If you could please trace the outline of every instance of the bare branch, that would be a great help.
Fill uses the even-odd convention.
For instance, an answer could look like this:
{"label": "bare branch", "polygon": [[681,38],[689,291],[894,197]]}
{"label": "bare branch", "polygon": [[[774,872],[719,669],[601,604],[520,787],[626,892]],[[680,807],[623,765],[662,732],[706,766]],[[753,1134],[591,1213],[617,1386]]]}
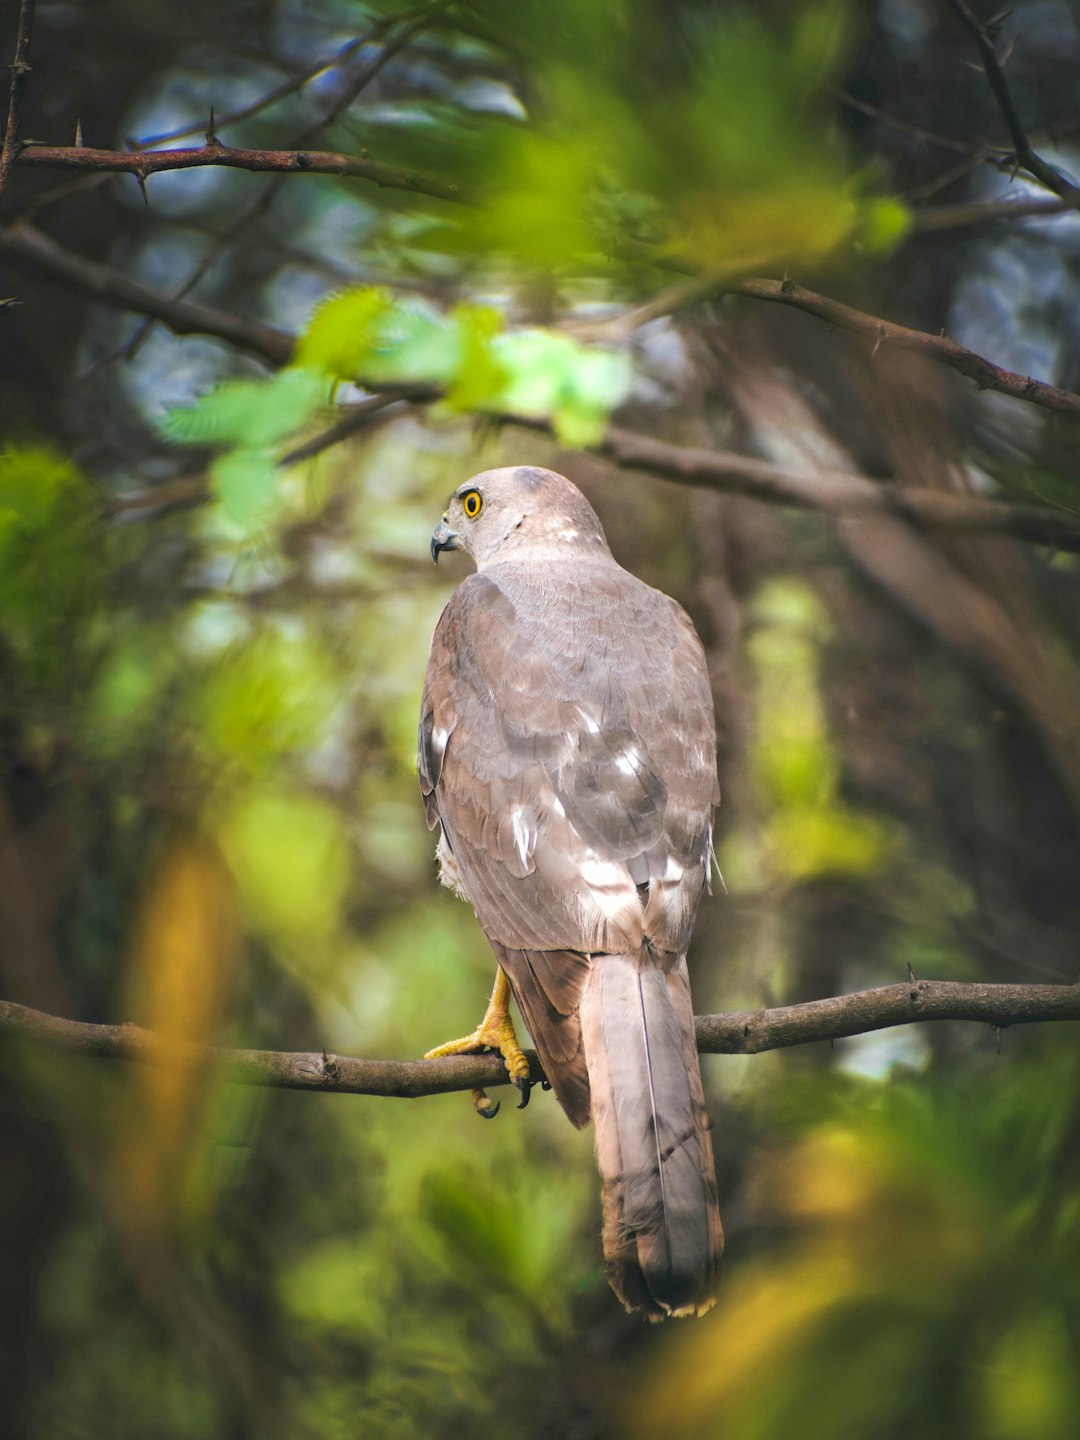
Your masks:
{"label": "bare branch", "polygon": [[913,212],[913,228],[920,233],[932,233],[1002,221],[1010,221],[1035,217],[1050,217],[1071,213],[1074,207],[1069,201],[1057,197],[1025,195],[1012,199],[1005,198],[991,201],[923,206]]}
{"label": "bare branch", "polygon": [[828,86],[829,93],[843,105],[911,137],[965,156],[972,155],[972,146],[964,140],[935,131],[896,115],[891,114],[839,87]]}
{"label": "bare branch", "polygon": [[998,59],[990,26],[979,20],[964,0],[948,0],[949,6],[974,38],[981,57],[984,71],[998,109],[1011,137],[1016,163],[1052,192],[1069,202],[1072,207],[1080,208],[1080,189],[1059,171],[1043,160],[1032,147],[1014,104],[1002,64]]}
{"label": "bare branch", "polygon": [[21,222],[0,234],[0,252],[33,264],[35,268],[105,304],[160,319],[176,334],[198,334],[219,338],[246,351],[257,354],[274,366],[287,365],[295,344],[294,336],[264,323],[182,299],[169,299],[119,272],[67,250],[37,228]]}
{"label": "bare branch", "polygon": [[[1064,551],[1080,552],[1080,518],[1070,512],[1031,505],[1013,505],[980,497],[884,484],[864,475],[839,471],[800,471],[734,452],[685,447],[613,425],[594,450],[611,458],[622,469],[643,471],[680,484],[745,496],[766,503],[814,511],[834,517],[891,514],[923,528],[957,534],[1001,534]],[[305,461],[363,430],[398,406],[427,403],[441,398],[441,392],[428,385],[381,392],[347,409],[340,420],[280,458],[279,465],[285,467]],[[148,491],[112,498],[102,508],[106,517],[203,502],[211,494],[205,475],[167,482]],[[554,427],[547,419],[501,414],[492,417],[499,422],[551,435]]]}
{"label": "bare branch", "polygon": [[36,0],[21,0],[18,32],[15,54],[11,70],[8,114],[2,147],[0,151],[0,197],[3,193],[20,147],[22,111],[27,81],[31,68],[28,58],[29,48],[34,18]]}
{"label": "bare branch", "polygon": [[[378,22],[368,31],[350,40],[331,55],[322,57],[288,79],[275,86],[257,99],[234,110],[215,117],[215,129],[223,129],[253,117],[302,89],[312,81],[330,70],[340,67],[359,50],[378,39],[391,22],[385,19]],[[193,124],[131,142],[133,150],[142,150],[188,138],[205,132],[207,122],[203,119]]]}
{"label": "bare branch", "polygon": [[1070,551],[1080,550],[1080,518],[1067,511],[1032,505],[1012,505],[999,501],[918,487],[898,487],[856,473],[791,469],[733,452],[680,446],[613,426],[598,449],[611,455],[622,468],[647,470],[685,484],[748,496],[765,502],[814,510],[836,516],[889,513],[926,528],[957,533],[997,533]]}
{"label": "bare branch", "polygon": [[1059,413],[1080,416],[1080,395],[1000,367],[944,335],[933,335],[884,320],[818,294],[792,282],[753,278],[723,286],[730,293],[787,305],[870,340],[876,349],[885,344],[931,357],[972,380],[981,389],[990,389]]}
{"label": "bare branch", "polygon": [[[234,1083],[267,1087],[408,1098],[509,1084],[502,1058],[495,1054],[416,1061],[365,1060],[319,1052],[287,1052],[207,1047],[185,1043],[131,1024],[107,1025],[68,1020],[7,1001],[0,1001],[0,1035],[33,1041],[68,1054],[165,1066],[211,1063],[222,1077]],[[997,985],[917,981],[776,1009],[697,1017],[698,1050],[711,1054],[748,1054],[847,1037],[916,1022],[949,1020],[982,1022],[999,1029],[1019,1024],[1080,1019],[1080,985]],[[544,1076],[535,1055],[529,1052],[532,1079],[539,1082]]]}
{"label": "bare branch", "polygon": [[475,204],[480,199],[475,189],[462,183],[410,172],[373,160],[365,153],[354,155],[315,150],[267,150],[236,148],[216,142],[196,147],[144,152],[130,152],[82,147],[23,146],[16,163],[34,168],[63,169],[86,173],[129,173],[144,183],[154,173],[211,166],[241,169],[247,171],[337,175],[367,180],[381,187],[412,192],[460,204]]}
{"label": "bare branch", "polygon": [[990,984],[935,981],[914,981],[796,1005],[742,1014],[697,1017],[698,1049],[703,1053],[755,1053],[819,1041],[830,1041],[905,1024],[941,1020],[984,1022],[998,1029],[1035,1022],[1080,1019],[1080,985]]}

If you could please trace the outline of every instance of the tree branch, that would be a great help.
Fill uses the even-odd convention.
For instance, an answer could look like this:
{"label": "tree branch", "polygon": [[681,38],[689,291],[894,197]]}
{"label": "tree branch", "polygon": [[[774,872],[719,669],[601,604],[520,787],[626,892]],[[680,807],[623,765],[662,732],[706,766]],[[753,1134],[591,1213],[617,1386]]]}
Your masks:
{"label": "tree branch", "polygon": [[31,263],[38,270],[100,302],[163,321],[176,335],[197,334],[218,338],[265,359],[273,366],[287,365],[295,344],[295,336],[271,326],[227,311],[216,310],[188,300],[165,297],[123,274],[72,252],[32,225],[19,222],[0,234],[0,253]]}
{"label": "tree branch", "polygon": [[[734,281],[696,277],[663,293],[663,302],[647,302],[630,312],[630,327],[714,294],[727,293],[787,305],[872,341],[875,352],[883,344],[926,355],[970,378],[981,389],[990,389],[1059,413],[1080,416],[1080,395],[1003,368],[945,336],[934,335],[889,322],[785,280],[757,278]],[[0,234],[0,251],[20,256],[53,275],[91,293],[97,299],[161,319],[178,333],[202,332],[254,349],[276,364],[288,363],[283,351],[293,343],[283,332],[201,306],[191,306],[157,295],[114,271],[70,253],[25,221]],[[152,164],[167,157],[222,153],[244,168],[252,168],[234,157],[255,156],[287,157],[287,168],[297,172],[296,156],[321,157],[336,163],[350,158],[322,152],[271,152],[234,150],[214,144],[198,150],[131,155],[105,151],[27,149],[22,155],[102,156],[137,174],[142,163]],[[605,328],[616,338],[625,338],[626,320],[618,316],[587,326],[592,338],[602,339]],[[623,245],[623,254],[643,261],[651,257],[648,247]],[[237,324],[252,339],[237,339]],[[466,193],[457,187],[456,198],[467,203]],[[358,160],[357,165],[370,166],[376,163]]]}
{"label": "tree branch", "polygon": [[983,65],[984,72],[1000,114],[1009,132],[1015,152],[1015,162],[1042,184],[1075,207],[1080,208],[1080,189],[1059,171],[1043,160],[1032,147],[1013,101],[1003,67],[996,54],[991,26],[980,21],[964,0],[948,0],[950,7],[975,40]]}
{"label": "tree branch", "polygon": [[927,234],[991,223],[1041,217],[1053,217],[1070,213],[1074,207],[1070,202],[1059,197],[1026,195],[1011,199],[1005,198],[990,201],[923,206],[913,212],[913,228],[918,233]]}
{"label": "tree branch", "polygon": [[85,147],[57,147],[26,144],[17,157],[17,164],[34,168],[63,169],[86,173],[130,173],[143,183],[154,173],[210,166],[242,169],[248,171],[338,175],[367,180],[383,188],[402,190],[460,204],[477,204],[478,192],[463,183],[410,172],[373,160],[364,152],[356,156],[335,152],[312,150],[260,150],[227,146],[216,141],[197,147],[152,151],[125,152]]}
{"label": "tree branch", "polygon": [[[363,47],[377,40],[392,22],[385,18],[363,34],[356,36],[330,55],[322,57],[288,79],[276,85],[257,99],[236,109],[214,117],[213,130],[223,129],[251,118],[305,87],[313,80],[329,71],[340,67]],[[128,141],[134,150],[142,151],[188,138],[205,132],[207,128],[205,120],[154,135]]]}
{"label": "tree branch", "polygon": [[[1080,552],[1080,518],[1070,512],[1031,505],[1014,505],[980,497],[886,484],[852,472],[795,470],[734,452],[685,447],[612,425],[601,443],[592,448],[624,469],[643,471],[677,483],[834,516],[892,514],[924,528],[952,533],[1000,534],[1065,551]],[[395,406],[428,403],[442,397],[435,387],[418,385],[379,393],[347,409],[340,420],[278,459],[282,468],[307,460],[346,439]],[[149,490],[112,498],[102,506],[106,517],[201,502],[211,493],[205,476],[166,482]],[[549,435],[555,433],[550,420],[500,413],[494,420]]]}
{"label": "tree branch", "polygon": [[29,48],[34,18],[36,0],[21,0],[18,32],[15,54],[11,70],[8,114],[2,147],[0,151],[0,197],[5,189],[11,169],[19,152],[23,104],[28,76],[31,70],[28,58]]}
{"label": "tree branch", "polygon": [[[931,528],[974,533],[1001,533],[1067,550],[1080,550],[1080,520],[1069,511],[882,484],[865,476],[840,472],[802,473],[743,455],[674,445],[612,426],[599,449],[625,468],[648,470],[683,483],[749,495],[762,500],[835,514],[887,512]],[[34,226],[21,222],[0,234],[0,252],[31,262],[38,269],[100,301],[161,320],[177,334],[208,334],[257,354],[276,367],[290,362],[296,337],[260,322],[186,300],[164,297],[120,273],[68,251]],[[984,385],[1068,414],[1080,414],[1080,396],[1003,370],[951,340],[894,325],[785,281],[754,279],[725,286],[732,293],[791,305],[856,334],[936,357]],[[626,325],[657,317],[658,306],[647,302],[628,314],[591,325],[595,335],[605,326],[625,338]],[[709,287],[697,279],[664,293],[669,310],[701,298]],[[436,387],[395,387],[395,398],[424,401],[440,398]],[[495,418],[549,432],[549,423],[517,416]],[[317,449],[324,449],[354,428],[346,418]]]}
{"label": "tree branch", "polygon": [[[267,1087],[410,1098],[510,1083],[501,1058],[495,1054],[416,1061],[371,1061],[329,1054],[233,1049],[193,1045],[130,1024],[106,1025],[68,1020],[7,1001],[0,1001],[0,1035],[29,1040],[68,1054],[165,1066],[210,1063],[232,1083]],[[947,1020],[983,1022],[1000,1030],[1017,1024],[1080,1019],[1080,985],[1002,985],[915,981],[777,1009],[697,1017],[698,1050],[710,1054],[751,1054],[851,1036],[912,1023]],[[538,1082],[544,1076],[534,1053],[529,1052],[532,1078]]]}
{"label": "tree branch", "polygon": [[1080,517],[1068,511],[1033,505],[1014,505],[986,498],[883,483],[853,472],[794,470],[733,452],[684,447],[613,426],[598,449],[612,457],[622,468],[646,470],[689,485],[741,494],[761,501],[838,515],[889,513],[922,527],[956,533],[997,533],[1069,551],[1080,551]]}
{"label": "tree branch", "polygon": [[720,286],[729,293],[790,306],[872,341],[875,351],[884,344],[931,357],[975,382],[977,388],[994,390],[1059,413],[1080,416],[1080,395],[1000,367],[944,335],[934,335],[889,322],[813,292],[788,280],[779,281],[754,278]]}

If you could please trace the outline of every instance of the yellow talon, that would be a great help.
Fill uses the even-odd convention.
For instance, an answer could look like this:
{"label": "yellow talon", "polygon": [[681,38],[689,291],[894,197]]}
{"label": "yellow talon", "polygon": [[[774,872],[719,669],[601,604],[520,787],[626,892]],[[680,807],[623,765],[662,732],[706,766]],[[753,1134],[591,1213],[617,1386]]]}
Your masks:
{"label": "yellow talon", "polygon": [[[502,1056],[512,1082],[525,1091],[521,1109],[527,1103],[530,1069],[528,1060],[520,1046],[509,1014],[510,988],[508,979],[500,967],[497,974],[491,997],[481,1023],[472,1034],[446,1043],[426,1052],[425,1058],[431,1059],[460,1054],[476,1053],[489,1048],[498,1051]],[[473,1095],[473,1103],[478,1112],[486,1118],[491,1118],[495,1112],[483,1091],[475,1091]]]}

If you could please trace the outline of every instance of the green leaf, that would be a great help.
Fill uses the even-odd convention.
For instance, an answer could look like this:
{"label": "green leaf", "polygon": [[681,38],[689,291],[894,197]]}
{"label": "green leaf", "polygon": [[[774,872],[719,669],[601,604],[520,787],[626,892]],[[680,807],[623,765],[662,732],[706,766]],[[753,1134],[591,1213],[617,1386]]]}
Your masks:
{"label": "green leaf", "polygon": [[91,616],[101,574],[102,548],[93,495],[88,481],[72,463],[46,446],[12,447],[0,456],[0,629],[38,673],[50,672],[59,679],[70,660],[71,624]]}
{"label": "green leaf", "polygon": [[409,382],[428,381],[447,386],[459,372],[463,344],[457,327],[440,314],[414,305],[401,305],[383,315],[377,343],[367,362],[366,375],[373,380]]}
{"label": "green leaf", "polygon": [[493,342],[503,329],[502,316],[493,307],[471,304],[458,305],[451,313],[450,319],[456,326],[460,342],[458,371],[448,389],[446,404],[453,410],[479,409],[492,404],[502,393],[509,379],[507,368],[494,353]]}
{"label": "green leaf", "polygon": [[869,202],[860,209],[855,243],[867,255],[887,255],[893,251],[905,240],[912,228],[912,216],[908,207],[895,197],[882,197]]}
{"label": "green leaf", "polygon": [[235,449],[217,458],[210,469],[212,487],[226,517],[244,530],[248,530],[264,519],[271,507],[277,484],[278,470],[273,453],[264,449]]}
{"label": "green leaf", "polygon": [[608,415],[628,394],[632,378],[632,367],[628,354],[589,349],[564,336],[545,331],[527,331],[499,337],[494,343],[493,350],[509,376],[505,385],[494,401],[496,407],[525,415],[551,416],[559,439],[567,445],[588,445],[601,439]]}
{"label": "green leaf", "polygon": [[380,323],[394,304],[386,292],[376,287],[363,287],[336,295],[318,306],[297,348],[297,362],[300,366],[344,379],[354,379],[365,371],[372,350],[380,334]]}
{"label": "green leaf", "polygon": [[255,448],[271,445],[297,430],[327,398],[326,379],[308,369],[289,367],[267,381],[229,381],[191,405],[169,411],[162,423],[167,438],[180,443],[202,445],[233,445]]}

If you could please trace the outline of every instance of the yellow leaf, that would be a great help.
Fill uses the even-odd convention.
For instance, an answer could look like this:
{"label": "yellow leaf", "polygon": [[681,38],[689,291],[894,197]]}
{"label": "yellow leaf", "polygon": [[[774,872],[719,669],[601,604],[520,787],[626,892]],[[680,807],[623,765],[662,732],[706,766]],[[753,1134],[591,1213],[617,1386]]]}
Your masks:
{"label": "yellow leaf", "polygon": [[129,1016],[154,1032],[160,1039],[159,1063],[134,1068],[131,1112],[119,1135],[112,1168],[113,1198],[119,1213],[136,1229],[150,1235],[165,1227],[177,1209],[206,1091],[206,1067],[191,1048],[213,1040],[226,1002],[234,947],[233,899],[225,868],[218,854],[200,838],[184,832],[173,839],[153,871],[142,903],[129,979]]}

